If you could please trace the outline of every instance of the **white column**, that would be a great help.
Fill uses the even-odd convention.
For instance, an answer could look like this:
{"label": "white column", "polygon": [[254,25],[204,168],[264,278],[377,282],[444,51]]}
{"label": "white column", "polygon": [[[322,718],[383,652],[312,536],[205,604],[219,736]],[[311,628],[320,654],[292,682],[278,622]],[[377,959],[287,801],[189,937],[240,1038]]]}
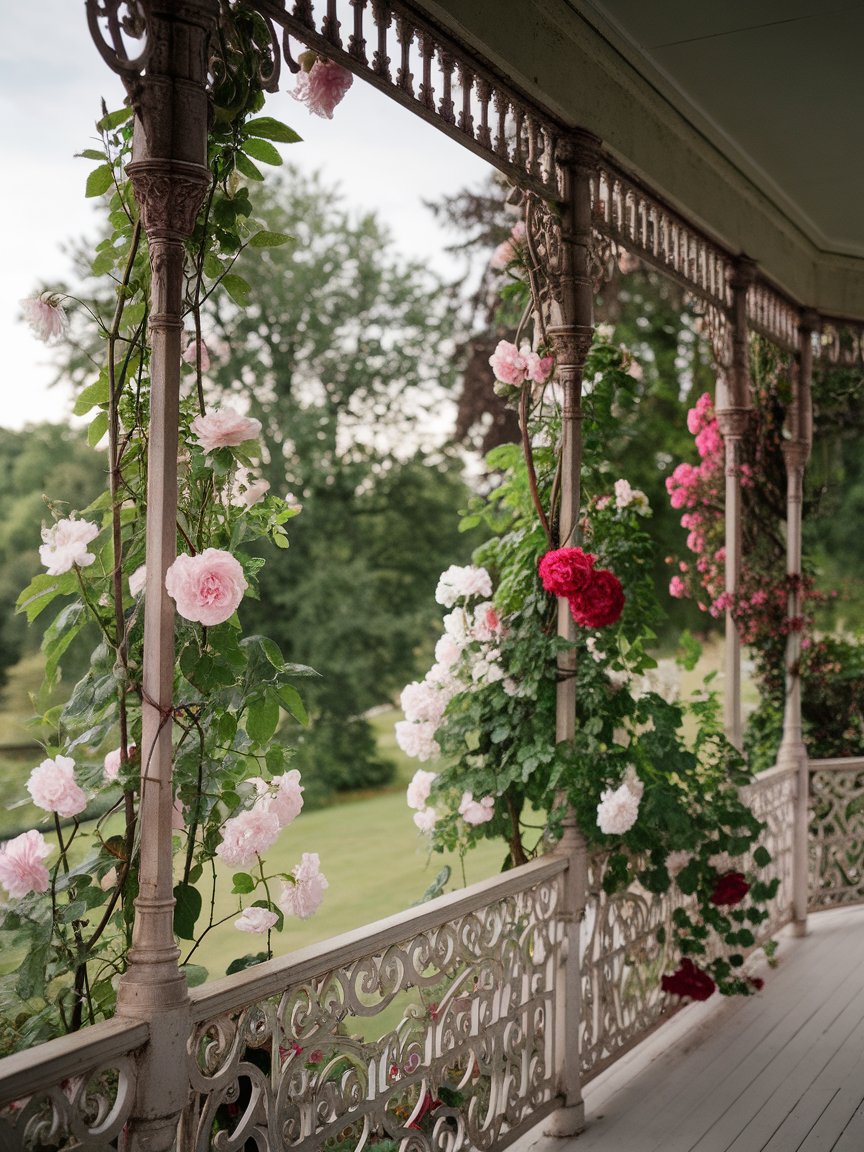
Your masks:
{"label": "white column", "polygon": [[802,734],[800,669],[802,600],[801,596],[803,479],[812,441],[811,381],[812,377],[812,339],[816,318],[813,314],[804,313],[799,328],[799,361],[793,368],[792,395],[786,429],[789,438],[782,444],[787,476],[787,627],[785,703],[782,741],[778,753],[778,764],[794,769],[796,774],[796,791],[793,836],[793,929],[797,935],[805,935],[807,931],[809,832],[809,765]]}

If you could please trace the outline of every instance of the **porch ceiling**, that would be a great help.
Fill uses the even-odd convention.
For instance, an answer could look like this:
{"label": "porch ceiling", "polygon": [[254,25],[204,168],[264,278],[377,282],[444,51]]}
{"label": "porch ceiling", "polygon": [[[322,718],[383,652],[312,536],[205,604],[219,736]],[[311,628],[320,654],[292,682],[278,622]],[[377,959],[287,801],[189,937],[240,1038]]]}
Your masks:
{"label": "porch ceiling", "polygon": [[838,316],[864,317],[864,155],[860,140],[864,111],[864,86],[860,78],[860,46],[864,39],[864,2],[856,0],[726,0],[722,5],[676,0],[525,0],[515,3],[490,0],[415,0],[416,4],[480,52],[527,93],[567,123],[597,133],[609,153],[731,251],[746,253],[795,301]]}

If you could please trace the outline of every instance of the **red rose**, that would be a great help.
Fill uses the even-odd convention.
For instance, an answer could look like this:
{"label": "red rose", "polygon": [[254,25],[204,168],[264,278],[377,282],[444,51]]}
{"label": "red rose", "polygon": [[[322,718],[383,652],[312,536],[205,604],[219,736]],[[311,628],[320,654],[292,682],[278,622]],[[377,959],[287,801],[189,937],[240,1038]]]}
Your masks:
{"label": "red rose", "polygon": [[567,547],[549,551],[539,560],[538,571],[545,590],[555,596],[568,597],[583,590],[591,580],[594,573],[593,566],[596,558],[593,554],[584,552],[581,548]]}
{"label": "red rose", "polygon": [[716,989],[716,985],[709,975],[697,967],[690,959],[685,957],[681,961],[678,970],[671,975],[664,975],[661,980],[661,987],[664,992],[701,1001],[709,998]]}
{"label": "red rose", "polygon": [[622,612],[625,600],[621,583],[610,570],[600,569],[593,571],[590,583],[581,591],[568,597],[571,614],[578,625],[585,628],[599,628],[613,624],[618,620]]}
{"label": "red rose", "polygon": [[749,885],[742,873],[735,871],[731,871],[717,877],[710,900],[711,903],[718,906],[725,905],[731,906],[740,903],[749,890]]}

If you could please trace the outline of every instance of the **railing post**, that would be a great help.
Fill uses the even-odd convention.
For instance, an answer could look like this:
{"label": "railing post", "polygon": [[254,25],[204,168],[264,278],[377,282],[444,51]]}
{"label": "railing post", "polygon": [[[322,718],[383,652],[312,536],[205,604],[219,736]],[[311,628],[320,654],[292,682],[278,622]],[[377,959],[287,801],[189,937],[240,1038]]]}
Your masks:
{"label": "railing post", "polygon": [[802,733],[800,668],[802,609],[801,585],[802,569],[802,511],[804,470],[809,457],[812,440],[811,384],[812,380],[812,336],[818,320],[814,313],[804,312],[799,327],[799,352],[797,365],[793,365],[792,393],[783,451],[787,477],[787,628],[785,704],[782,740],[778,754],[778,763],[796,770],[796,789],[793,840],[793,930],[799,936],[807,933],[809,853],[809,765]]}
{"label": "railing post", "polygon": [[731,603],[738,591],[741,564],[742,512],[740,473],[742,440],[747,428],[750,406],[749,340],[747,314],[747,292],[755,277],[755,263],[742,257],[737,262],[730,284],[732,295],[731,330],[731,364],[719,364],[716,410],[718,425],[724,441],[725,466],[725,592],[730,599],[725,614],[724,698],[724,725],[727,738],[739,750],[742,746],[741,677],[741,650],[739,634]]}
{"label": "railing post", "polygon": [[[561,455],[561,500],[557,528],[557,546],[572,546],[579,540],[582,375],[593,334],[593,288],[591,260],[593,246],[592,183],[598,160],[598,140],[587,134],[576,134],[556,155],[563,179],[563,195],[557,219],[545,218],[547,228],[556,230],[555,242],[543,244],[547,264],[541,271],[548,288],[548,333],[553,343],[562,410]],[[581,1090],[579,1039],[581,1011],[580,927],[586,900],[587,847],[571,809],[564,817],[564,833],[557,850],[570,858],[561,913],[566,934],[561,988],[564,1010],[557,1015],[556,1055],[562,1108],[549,1119],[547,1131],[549,1135],[572,1136],[584,1128],[584,1106]],[[577,710],[574,649],[559,654],[556,712],[556,741],[574,740]],[[577,630],[565,598],[558,601],[558,636],[575,643]]]}
{"label": "railing post", "polygon": [[[148,240],[151,271],[151,411],[149,427],[144,657],[143,662],[139,888],[128,968],[119,982],[117,1016],[149,1023],[150,1039],[139,1062],[135,1107],[125,1132],[123,1148],[129,1152],[160,1152],[174,1147],[178,1118],[189,1094],[186,1047],[190,1031],[189,998],[173,931],[172,824],[172,718],[174,663],[174,609],[164,587],[165,572],[176,555],[178,425],[185,249],[209,183],[207,74],[210,38],[218,18],[218,0],[164,0],[134,7],[134,30],[147,40],[142,55],[132,66],[115,32],[121,21],[120,0],[103,4],[88,0],[88,17],[102,55],[124,80],[136,113],[132,162],[127,166]],[[99,18],[107,16],[113,43],[99,42]]]}

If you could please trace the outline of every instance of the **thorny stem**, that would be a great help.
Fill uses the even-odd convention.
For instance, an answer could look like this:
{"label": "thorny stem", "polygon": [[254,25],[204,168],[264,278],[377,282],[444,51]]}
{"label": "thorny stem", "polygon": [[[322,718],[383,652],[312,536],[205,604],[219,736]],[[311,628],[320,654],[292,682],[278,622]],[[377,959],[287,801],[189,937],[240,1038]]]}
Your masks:
{"label": "thorny stem", "polygon": [[532,452],[527,418],[528,412],[528,386],[523,386],[520,396],[518,416],[521,439],[528,476],[529,485],[532,501],[536,510],[548,542],[551,547],[552,541],[552,536],[548,520],[540,498],[537,477]]}

